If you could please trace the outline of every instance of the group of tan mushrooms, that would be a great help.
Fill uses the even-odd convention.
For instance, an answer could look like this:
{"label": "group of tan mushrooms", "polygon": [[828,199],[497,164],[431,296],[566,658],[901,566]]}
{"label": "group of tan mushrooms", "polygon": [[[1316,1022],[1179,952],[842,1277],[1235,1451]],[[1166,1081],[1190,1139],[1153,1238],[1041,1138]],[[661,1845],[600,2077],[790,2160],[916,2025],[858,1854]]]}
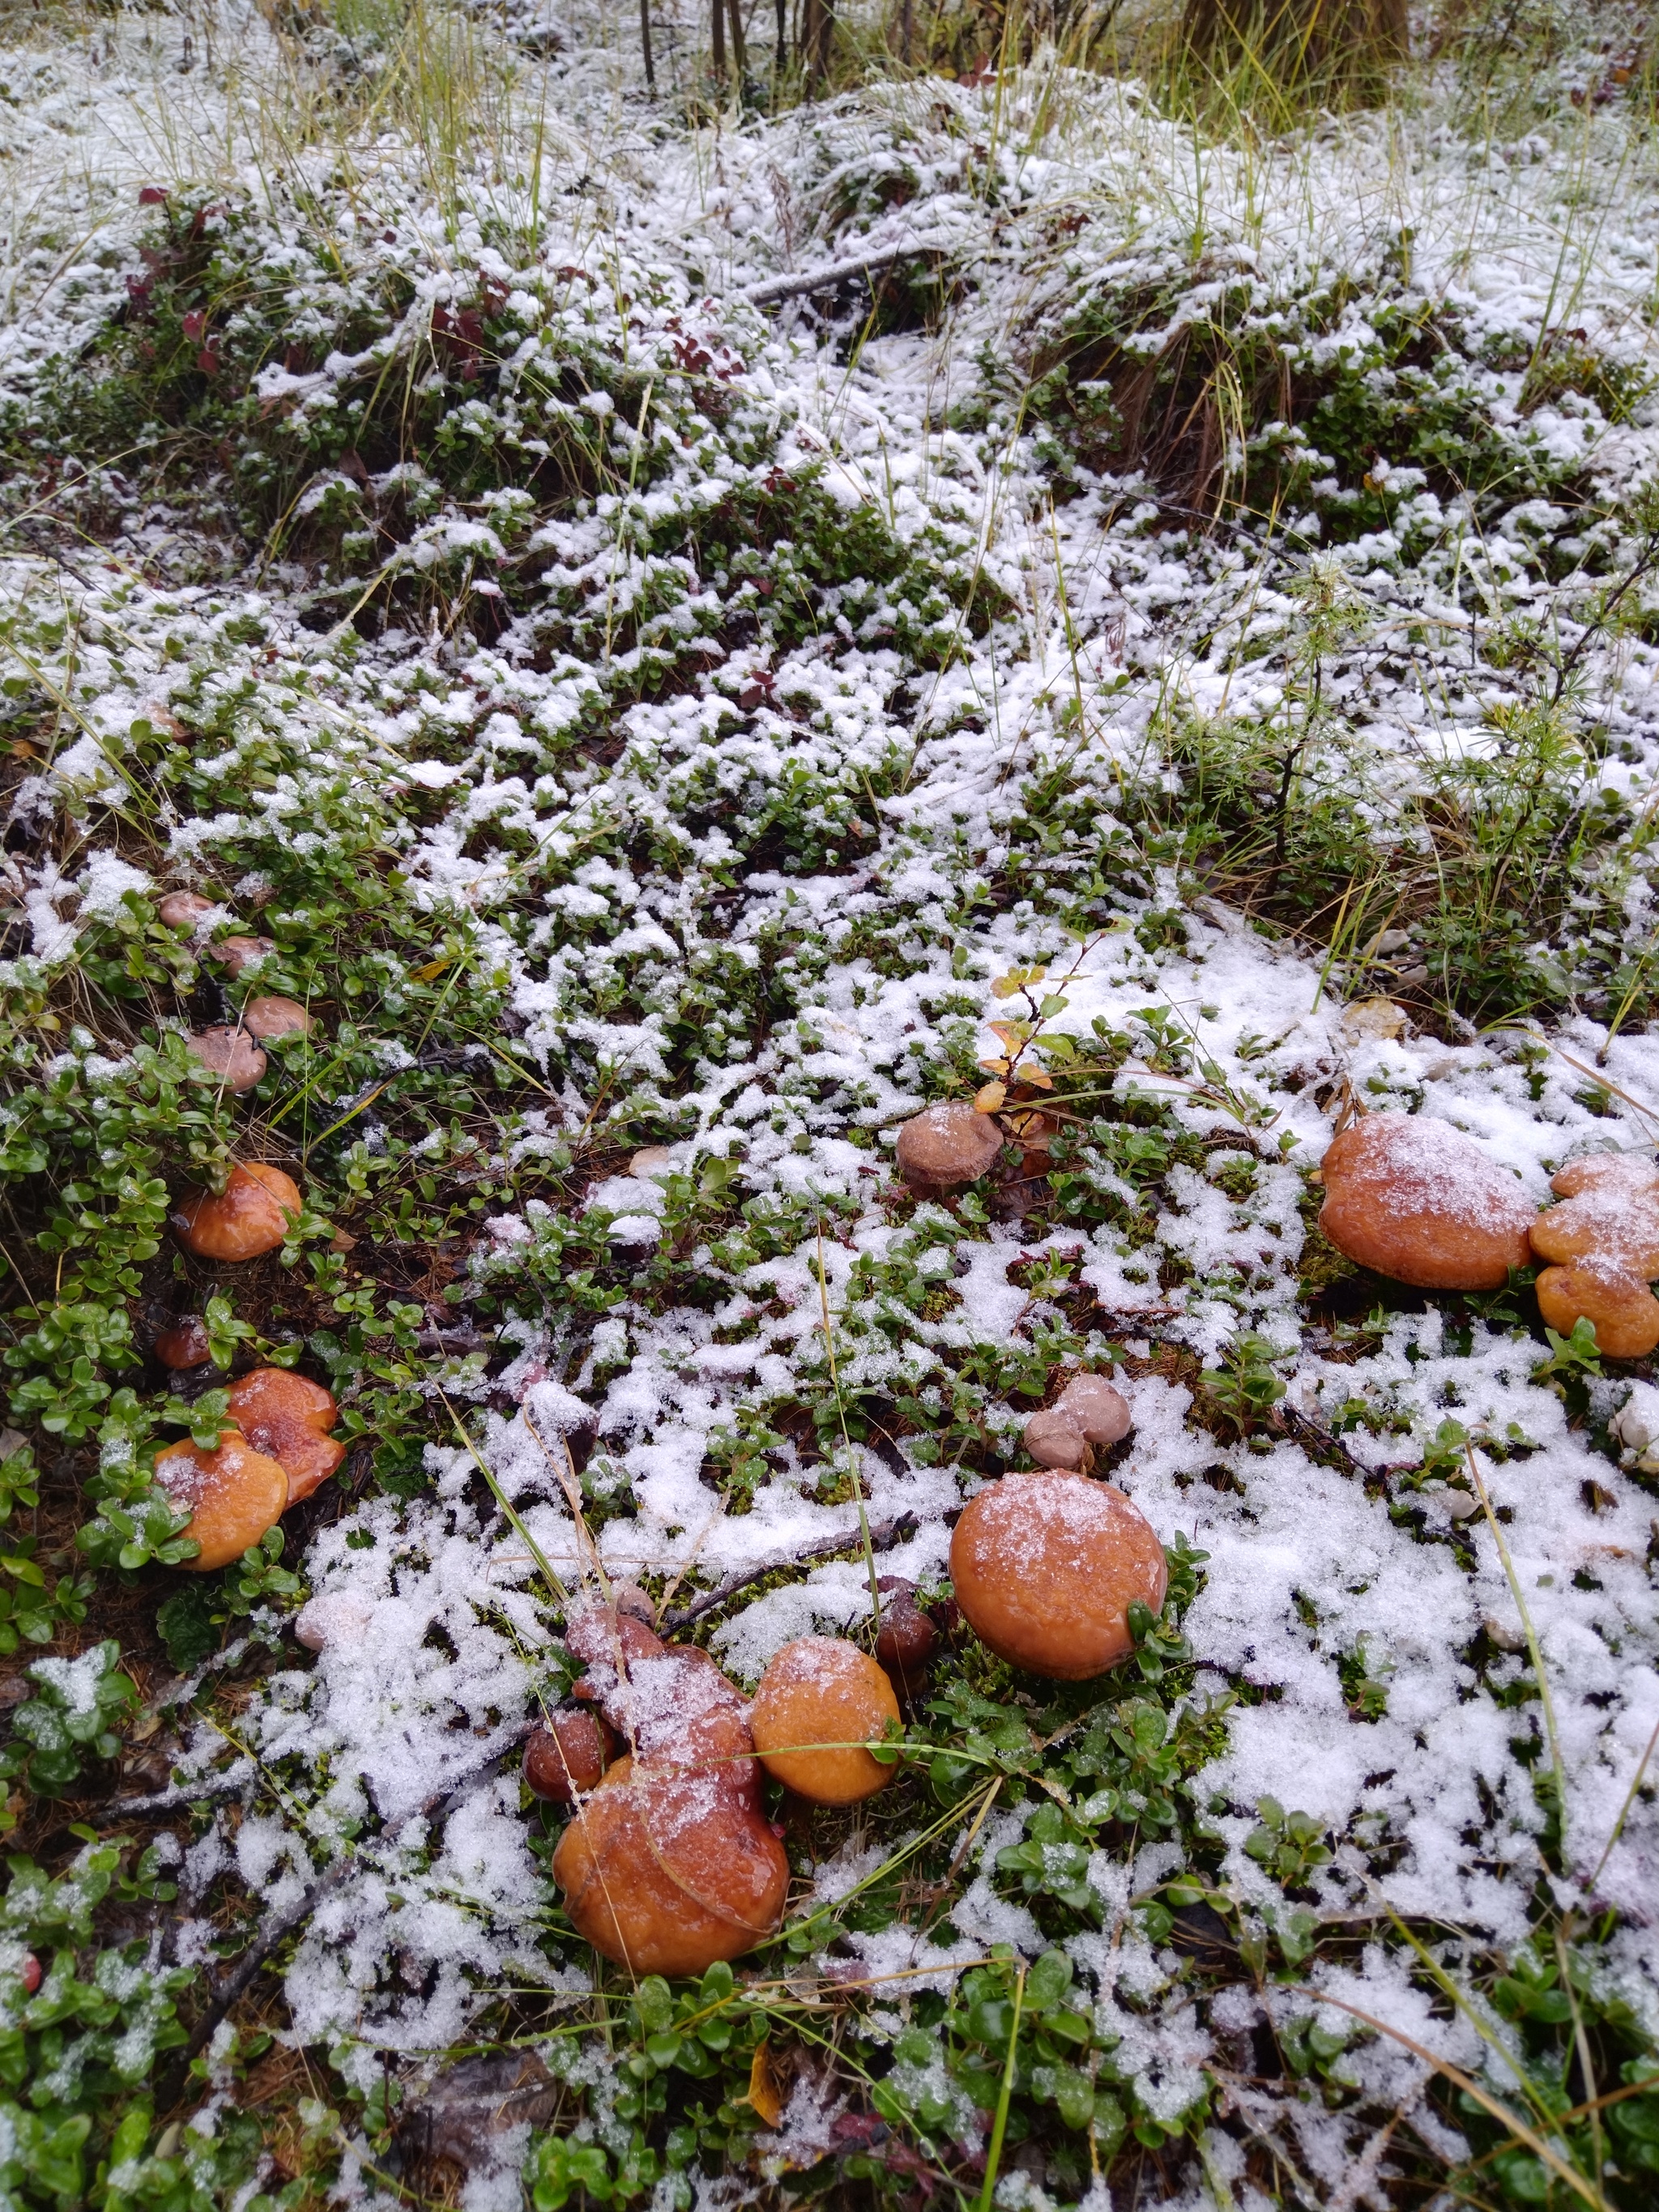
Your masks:
{"label": "group of tan mushrooms", "polygon": [[[702,1649],[662,1641],[652,1600],[635,1585],[614,1586],[567,1622],[566,1646],[584,1669],[568,1701],[528,1735],[522,1771],[532,1793],[573,1809],[551,1863],[573,1923],[596,1950],[635,1973],[692,1974],[750,1950],[779,1926],[790,1874],[778,1824],[763,1812],[761,1768],[808,1805],[845,1806],[869,1797],[894,1778],[896,1758],[876,1756],[924,1691],[939,1630],[908,1581],[879,1579],[874,1656],[847,1638],[806,1635],[776,1653],[750,1698]],[[1538,1214],[1510,1174],[1449,1124],[1399,1113],[1366,1114],[1333,1139],[1322,1164],[1324,1233],[1347,1255],[1378,1273],[1427,1290],[1495,1290],[1534,1255],[1549,1262],[1536,1287],[1546,1319],[1565,1332],[1588,1316],[1607,1355],[1635,1358],[1659,1346],[1659,1306],[1647,1284],[1659,1271],[1659,1170],[1650,1159],[1608,1152],[1574,1161],[1553,1179],[1560,1203]],[[1168,1571],[1160,1538],[1127,1495],[1094,1474],[1096,1460],[1130,1434],[1129,1403],[1103,1376],[1080,1371],[1024,1424],[1024,1443],[1036,1468],[1004,1474],[977,1491],[957,1519],[948,1556],[957,1607],[985,1646],[1012,1665],[1060,1681],[1097,1678],[1133,1653],[1132,1608],[1162,1611]],[[332,1473],[343,1457],[331,1393],[291,1371],[264,1366],[231,1386],[228,1430],[214,1451],[182,1443],[158,1458],[157,1477],[191,1516],[198,1571],[228,1565]],[[280,1247],[302,1208],[300,1190],[281,1169],[257,1161],[233,1170],[223,1194],[190,1192],[171,1218],[183,1245],[212,1261],[237,1263]],[[896,1164],[914,1189],[938,1194],[975,1181],[996,1163],[1006,1139],[994,1114],[948,1103],[918,1114],[899,1131]],[[186,1317],[156,1341],[158,1357],[179,1368],[209,1358],[204,1323]]]}

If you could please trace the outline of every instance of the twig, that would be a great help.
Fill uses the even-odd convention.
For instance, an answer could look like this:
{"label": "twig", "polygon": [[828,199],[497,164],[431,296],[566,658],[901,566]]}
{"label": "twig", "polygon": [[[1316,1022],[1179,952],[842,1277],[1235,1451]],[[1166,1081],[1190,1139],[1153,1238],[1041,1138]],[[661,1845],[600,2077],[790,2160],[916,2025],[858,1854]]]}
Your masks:
{"label": "twig", "polygon": [[[665,1616],[665,1626],[676,1630],[687,1627],[749,1586],[781,1568],[831,1559],[842,1552],[863,1551],[865,1540],[860,1531],[849,1531],[781,1558],[771,1559],[730,1577],[690,1604]],[[867,1540],[871,1549],[885,1548],[914,1536],[919,1524],[915,1515],[906,1511],[884,1522],[870,1525]]]}
{"label": "twig", "polygon": [[763,306],[834,289],[858,278],[880,272],[910,257],[948,252],[948,242],[943,239],[918,239],[888,247],[872,254],[823,265],[816,269],[770,279],[753,287],[741,295],[750,305]]}

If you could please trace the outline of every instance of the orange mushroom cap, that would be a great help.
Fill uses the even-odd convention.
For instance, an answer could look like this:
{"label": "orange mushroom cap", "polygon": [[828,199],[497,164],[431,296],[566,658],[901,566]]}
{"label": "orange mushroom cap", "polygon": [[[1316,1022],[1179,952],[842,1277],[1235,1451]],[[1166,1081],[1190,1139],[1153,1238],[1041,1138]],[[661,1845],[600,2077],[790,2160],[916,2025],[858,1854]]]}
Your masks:
{"label": "orange mushroom cap", "polygon": [[763,1673],[750,1708],[750,1727],[761,1761],[774,1777],[815,1804],[835,1805],[855,1802],[875,1793],[893,1779],[896,1769],[877,1761],[863,1746],[886,1735],[888,1724],[900,1723],[899,1706],[890,1681],[878,1662],[845,1639],[808,1635],[783,1646]]}
{"label": "orange mushroom cap", "polygon": [[950,1559],[958,1605],[983,1644],[1010,1662],[1059,1680],[1088,1680],[1121,1662],[1134,1649],[1127,1612],[1137,1599],[1158,1613],[1167,1589],[1167,1562],[1157,1534],[1128,1498],[1115,1486],[1066,1473],[1011,1474],[978,1492],[966,1507],[952,1534]]}
{"label": "orange mushroom cap", "polygon": [[614,1740],[603,1723],[589,1711],[559,1711],[533,1730],[526,1741],[521,1765],[525,1781],[534,1794],[550,1802],[572,1802],[597,1786],[615,1751]]}
{"label": "orange mushroom cap", "polygon": [[625,1755],[612,1765],[565,1828],[550,1864],[571,1920],[587,1942],[634,1974],[688,1975],[742,1954],[772,1934],[781,1916],[790,1875],[787,1856],[764,1818],[719,1788],[711,1776],[661,1771]]}
{"label": "orange mushroom cap", "polygon": [[265,1162],[234,1166],[222,1195],[201,1190],[186,1193],[168,1219],[182,1243],[198,1256],[227,1262],[240,1261],[278,1249],[286,1239],[290,1222],[303,1211],[299,1188],[285,1172]]}
{"label": "orange mushroom cap", "polygon": [[289,1501],[288,1478],[281,1464],[229,1431],[212,1451],[188,1441],[167,1448],[157,1458],[155,1471],[158,1481],[177,1506],[190,1508],[192,1516],[181,1534],[201,1545],[198,1555],[181,1564],[193,1571],[207,1571],[227,1565],[262,1539],[279,1520]]}
{"label": "orange mushroom cap", "polygon": [[276,951],[275,941],[267,938],[241,934],[234,934],[214,941],[205,948],[208,956],[224,967],[232,979],[237,978],[250,963],[264,957]]}
{"label": "orange mushroom cap", "polygon": [[1634,1194],[1649,1194],[1659,1190],[1659,1163],[1644,1152],[1595,1152],[1569,1161],[1552,1177],[1551,1189],[1559,1198],[1573,1198],[1594,1188],[1613,1185]]}
{"label": "orange mushroom cap", "polygon": [[1597,1181],[1535,1215],[1529,1230],[1532,1250],[1540,1258],[1558,1263],[1592,1261],[1645,1284],[1659,1275],[1659,1187],[1640,1187],[1617,1177]]}
{"label": "orange mushroom cap", "polygon": [[1437,1118],[1390,1112],[1367,1115],[1334,1139],[1322,1163],[1327,1195],[1319,1221],[1324,1235],[1348,1257],[1394,1279],[1431,1290],[1476,1290],[1502,1287],[1510,1268],[1528,1264],[1528,1236],[1535,1210],[1516,1180],[1463,1133]]}
{"label": "orange mushroom cap", "polygon": [[229,1392],[229,1413],[250,1443],[282,1463],[289,1480],[289,1503],[295,1503],[310,1495],[337,1469],[345,1456],[345,1446],[328,1435],[337,1417],[337,1405],[331,1394],[320,1385],[289,1370],[265,1366],[234,1382]]}
{"label": "orange mushroom cap", "polygon": [[211,1346],[205,1324],[198,1316],[186,1316],[157,1335],[154,1346],[156,1358],[170,1370],[183,1370],[206,1364],[211,1357]]}
{"label": "orange mushroom cap", "polygon": [[1643,1358],[1659,1347],[1659,1304],[1644,1281],[1595,1258],[1547,1267],[1539,1275],[1535,1286],[1540,1311],[1547,1325],[1569,1336],[1579,1318],[1587,1318],[1594,1324],[1598,1348],[1607,1357],[1625,1359]]}

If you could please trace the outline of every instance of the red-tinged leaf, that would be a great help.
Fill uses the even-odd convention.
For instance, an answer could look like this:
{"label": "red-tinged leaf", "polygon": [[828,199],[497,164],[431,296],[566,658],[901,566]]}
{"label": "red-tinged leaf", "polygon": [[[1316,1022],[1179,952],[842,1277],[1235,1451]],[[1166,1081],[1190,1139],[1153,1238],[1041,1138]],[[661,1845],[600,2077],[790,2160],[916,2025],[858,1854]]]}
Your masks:
{"label": "red-tinged leaf", "polygon": [[201,373],[210,377],[216,376],[220,373],[221,363],[219,355],[210,346],[206,346],[198,354],[197,365]]}
{"label": "red-tinged leaf", "polygon": [[152,185],[147,185],[141,188],[138,196],[139,206],[166,205],[169,197],[163,188]]}
{"label": "red-tinged leaf", "polygon": [[759,684],[750,684],[738,694],[737,703],[740,710],[745,713],[752,713],[763,702],[766,694]]}
{"label": "red-tinged leaf", "polygon": [[207,320],[206,311],[198,309],[187,312],[182,319],[182,330],[185,339],[193,343],[200,343],[205,333]]}

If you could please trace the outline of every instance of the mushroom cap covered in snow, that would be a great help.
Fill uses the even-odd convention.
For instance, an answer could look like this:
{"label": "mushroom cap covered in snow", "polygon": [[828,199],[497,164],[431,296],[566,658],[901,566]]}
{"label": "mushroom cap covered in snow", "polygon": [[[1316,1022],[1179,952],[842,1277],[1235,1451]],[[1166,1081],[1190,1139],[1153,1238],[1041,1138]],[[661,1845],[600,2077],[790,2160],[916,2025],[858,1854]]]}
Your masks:
{"label": "mushroom cap covered in snow", "polygon": [[958,1606],[983,1644],[1009,1662],[1059,1680],[1084,1680],[1100,1674],[1130,1656],[1134,1647],[1127,1613],[1137,1600],[1158,1613],[1167,1589],[1167,1562],[1157,1534],[1129,1498],[1115,1486],[1068,1473],[1012,1474],[981,1490],[969,1504],[952,1534],[950,1560]]}
{"label": "mushroom cap covered in snow", "polygon": [[896,1143],[896,1159],[900,1173],[913,1184],[945,1189],[973,1182],[987,1172],[995,1161],[1003,1144],[1001,1129],[992,1117],[963,1103],[946,1103],[932,1105],[902,1125]]}
{"label": "mushroom cap covered in snow", "polygon": [[1348,1257],[1391,1279],[1423,1288],[1465,1291],[1498,1288],[1531,1257],[1527,1237],[1536,1210],[1515,1178],[1461,1132],[1440,1119],[1389,1112],[1366,1115],[1333,1140],[1322,1162],[1327,1194],[1319,1224],[1327,1237]]}

